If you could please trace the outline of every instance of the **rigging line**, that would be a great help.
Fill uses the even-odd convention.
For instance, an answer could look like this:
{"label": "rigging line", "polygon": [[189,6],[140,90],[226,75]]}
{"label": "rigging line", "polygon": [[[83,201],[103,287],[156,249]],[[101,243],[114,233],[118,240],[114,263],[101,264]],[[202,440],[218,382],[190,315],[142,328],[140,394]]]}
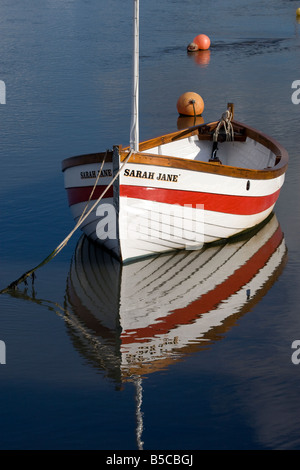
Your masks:
{"label": "rigging line", "polygon": [[58,302],[36,297],[19,291],[10,291],[10,295],[14,298],[32,302],[46,308],[50,311],[55,313],[59,317],[79,335],[81,335],[82,340],[86,340],[91,349],[97,354],[97,359],[100,363],[102,359],[102,354],[103,346],[97,337],[88,331],[80,322],[75,316],[69,308],[65,306],[61,306]]}
{"label": "rigging line", "polygon": [[88,207],[89,203],[91,200],[97,185],[100,178],[101,173],[103,169],[104,164],[108,153],[108,149],[105,154],[99,171],[93,188],[90,195],[85,207],[77,223],[81,223],[81,222]]}
{"label": "rigging line", "polygon": [[[0,291],[0,295],[16,289],[19,284],[25,281],[30,276],[34,275],[35,271],[45,265],[53,259],[67,244],[73,235],[77,230],[83,222],[90,214],[98,204],[104,196],[108,190],[113,184],[120,174],[126,164],[130,158],[134,150],[130,150],[123,163],[116,174],[111,181],[106,187],[96,201],[88,211],[83,217],[81,216],[73,229],[57,247],[40,263],[37,266],[26,272],[16,280],[11,283],[5,288]],[[92,193],[95,189],[96,183],[95,184]],[[84,211],[85,213],[86,208],[85,206]]]}

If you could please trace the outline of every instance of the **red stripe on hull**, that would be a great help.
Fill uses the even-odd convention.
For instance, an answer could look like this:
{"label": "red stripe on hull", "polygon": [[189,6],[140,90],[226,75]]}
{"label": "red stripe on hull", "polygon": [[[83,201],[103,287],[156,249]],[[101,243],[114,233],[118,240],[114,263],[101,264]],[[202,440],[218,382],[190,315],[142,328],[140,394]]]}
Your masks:
{"label": "red stripe on hull", "polygon": [[204,205],[205,210],[234,214],[235,215],[250,215],[260,213],[274,205],[279,196],[280,190],[278,190],[272,194],[265,196],[241,196],[189,191],[134,186],[128,185],[122,185],[120,188],[120,196],[145,200],[156,202],[182,205],[191,205],[196,208],[196,205]]}
{"label": "red stripe on hull", "polygon": [[[88,201],[93,188],[92,186],[86,186],[88,187],[83,187],[67,188],[67,194],[68,198],[69,206],[79,203]],[[101,195],[107,186],[103,185],[101,186],[97,186],[92,196],[91,200],[97,200]],[[113,187],[111,186],[105,194],[103,198],[104,199],[113,197]]]}

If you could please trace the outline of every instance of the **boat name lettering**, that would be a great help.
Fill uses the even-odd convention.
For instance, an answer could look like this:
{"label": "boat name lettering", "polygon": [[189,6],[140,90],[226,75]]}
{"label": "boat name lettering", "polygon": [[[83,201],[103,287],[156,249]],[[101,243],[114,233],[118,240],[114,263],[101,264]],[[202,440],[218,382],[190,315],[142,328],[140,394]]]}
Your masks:
{"label": "boat name lettering", "polygon": [[158,173],[158,175],[155,174],[155,172],[144,171],[138,170],[131,170],[127,168],[124,172],[124,176],[126,176],[145,179],[150,179],[152,180],[157,179],[158,181],[177,182],[178,182],[178,179],[179,175],[172,174]]}
{"label": "boat name lettering", "polygon": [[[81,179],[95,178],[98,177],[99,173],[99,169],[98,171],[84,171],[80,173]],[[100,177],[107,177],[112,176],[112,172],[111,169],[107,169],[101,171]]]}

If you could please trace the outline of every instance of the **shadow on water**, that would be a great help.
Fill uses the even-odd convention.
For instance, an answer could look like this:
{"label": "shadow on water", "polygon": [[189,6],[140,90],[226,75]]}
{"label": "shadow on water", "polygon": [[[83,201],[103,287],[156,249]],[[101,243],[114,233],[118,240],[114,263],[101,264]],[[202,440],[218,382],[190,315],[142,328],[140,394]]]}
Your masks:
{"label": "shadow on water", "polygon": [[202,67],[207,67],[212,59],[220,54],[224,57],[227,56],[235,60],[239,60],[243,58],[287,51],[300,47],[298,43],[297,45],[288,38],[246,38],[246,39],[231,41],[214,41],[208,50],[200,50],[193,52],[187,52],[188,58],[193,59],[197,66],[198,65]]}
{"label": "shadow on water", "polygon": [[[198,57],[199,63],[204,62],[208,66],[210,55],[215,54],[221,53],[223,55],[229,55],[236,59],[240,57],[248,57],[256,55],[262,55],[266,53],[280,52],[285,50],[289,50],[293,47],[299,47],[294,44],[290,44],[290,38],[283,37],[281,38],[267,38],[263,37],[261,38],[245,38],[233,40],[221,40],[215,39],[211,44],[209,50],[200,50],[192,53],[188,52],[188,55],[192,57]],[[164,57],[186,51],[187,43],[186,45],[174,46],[170,46],[159,49],[158,48],[153,56]],[[141,55],[141,59],[149,59],[150,55]]]}
{"label": "shadow on water", "polygon": [[278,52],[290,49],[287,38],[246,38],[246,39],[229,42],[215,42],[211,47],[212,52],[219,52],[233,54],[235,58],[241,54],[244,56],[262,55],[266,53]]}

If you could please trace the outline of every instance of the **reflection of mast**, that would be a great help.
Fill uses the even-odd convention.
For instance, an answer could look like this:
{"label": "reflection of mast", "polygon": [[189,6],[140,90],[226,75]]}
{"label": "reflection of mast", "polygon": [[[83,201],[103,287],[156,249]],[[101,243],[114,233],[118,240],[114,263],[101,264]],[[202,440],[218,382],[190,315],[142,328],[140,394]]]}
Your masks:
{"label": "reflection of mast", "polygon": [[142,441],[143,423],[143,412],[141,411],[142,403],[142,391],[143,393],[142,384],[142,380],[140,376],[136,376],[134,380],[136,388],[136,419],[137,423],[136,432],[137,444],[138,450],[143,450],[143,446],[144,442]]}

